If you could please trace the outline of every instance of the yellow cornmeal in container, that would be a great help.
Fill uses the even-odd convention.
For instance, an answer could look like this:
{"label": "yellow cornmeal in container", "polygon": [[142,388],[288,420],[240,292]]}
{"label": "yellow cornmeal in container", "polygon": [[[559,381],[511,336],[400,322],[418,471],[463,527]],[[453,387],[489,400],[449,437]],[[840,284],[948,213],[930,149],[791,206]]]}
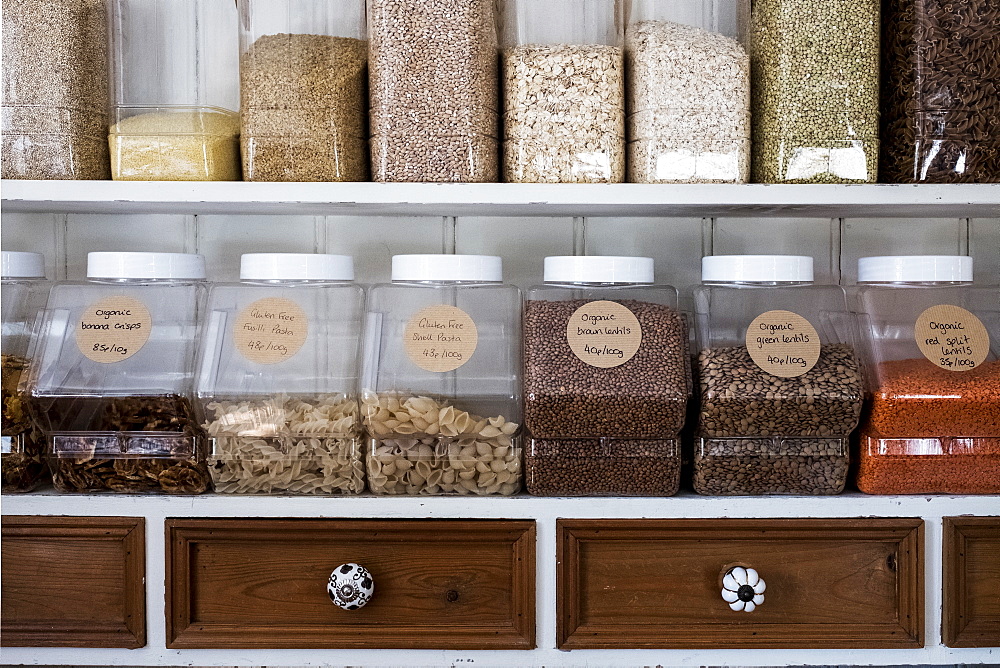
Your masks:
{"label": "yellow cornmeal in container", "polygon": [[111,156],[112,179],[118,180],[240,181],[239,114],[224,110],[173,110],[142,113],[122,120],[110,128],[109,137]]}

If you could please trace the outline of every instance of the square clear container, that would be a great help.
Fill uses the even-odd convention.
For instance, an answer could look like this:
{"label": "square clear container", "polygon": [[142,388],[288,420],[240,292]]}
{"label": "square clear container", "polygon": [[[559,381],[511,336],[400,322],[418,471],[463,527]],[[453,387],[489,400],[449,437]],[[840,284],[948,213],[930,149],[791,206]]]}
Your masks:
{"label": "square clear container", "polygon": [[525,454],[525,487],[529,494],[540,496],[673,496],[679,489],[681,466],[681,454],[678,439],[531,439]]}
{"label": "square clear container", "polygon": [[843,491],[848,477],[849,465],[849,440],[845,438],[815,438],[750,437],[746,438],[696,438],[693,483],[697,493],[720,496],[737,495],[836,495]]}

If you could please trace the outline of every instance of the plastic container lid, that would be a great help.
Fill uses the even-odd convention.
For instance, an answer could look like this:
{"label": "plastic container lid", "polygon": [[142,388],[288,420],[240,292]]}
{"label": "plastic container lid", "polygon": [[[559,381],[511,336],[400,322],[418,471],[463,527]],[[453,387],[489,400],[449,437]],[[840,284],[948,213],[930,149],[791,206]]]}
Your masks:
{"label": "plastic container lid", "polygon": [[419,255],[398,255],[392,257],[392,281],[457,281],[480,282],[502,282],[502,259],[498,256],[472,255],[423,254]]}
{"label": "plastic container lid", "polygon": [[646,257],[606,256],[551,256],[544,259],[544,281],[563,283],[603,283],[650,284],[654,282],[654,259]]}
{"label": "plastic container lid", "polygon": [[858,258],[858,281],[886,283],[897,282],[971,282],[973,278],[973,258],[965,256],[882,256],[876,257]]}
{"label": "plastic container lid", "polygon": [[87,278],[134,279],[157,279],[202,280],[206,278],[204,256],[195,254],[152,252],[90,252],[88,256]]}
{"label": "plastic container lid", "polygon": [[253,253],[241,255],[241,271],[240,276],[242,280],[307,280],[354,281],[354,272],[353,257],[344,255],[292,253]]}
{"label": "plastic container lid", "polygon": [[27,252],[3,251],[0,255],[1,278],[45,278],[44,263],[44,257],[41,253]]}
{"label": "plastic container lid", "polygon": [[813,268],[813,258],[809,256],[775,255],[721,255],[717,256],[707,256],[702,259],[702,282],[810,282],[814,281]]}

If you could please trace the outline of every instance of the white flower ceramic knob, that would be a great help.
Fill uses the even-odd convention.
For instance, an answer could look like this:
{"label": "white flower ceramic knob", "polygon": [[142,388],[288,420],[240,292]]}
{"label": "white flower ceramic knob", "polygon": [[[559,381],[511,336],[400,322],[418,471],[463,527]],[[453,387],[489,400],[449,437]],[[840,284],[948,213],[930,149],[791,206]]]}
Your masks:
{"label": "white flower ceramic knob", "polygon": [[729,570],[723,578],[722,598],[727,602],[732,610],[737,611],[751,612],[764,602],[764,592],[766,588],[765,582],[753,568],[736,567]]}
{"label": "white flower ceramic knob", "polygon": [[356,610],[364,606],[371,600],[375,589],[373,577],[367,569],[357,563],[347,563],[339,566],[331,573],[327,587],[328,594],[333,603],[344,610]]}

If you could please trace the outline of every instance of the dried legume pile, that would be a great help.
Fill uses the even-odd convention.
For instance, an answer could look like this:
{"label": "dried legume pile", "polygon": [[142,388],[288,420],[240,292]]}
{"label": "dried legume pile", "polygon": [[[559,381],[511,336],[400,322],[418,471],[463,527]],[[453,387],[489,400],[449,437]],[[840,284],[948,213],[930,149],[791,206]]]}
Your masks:
{"label": "dried legume pile", "polygon": [[847,439],[793,438],[742,438],[728,439],[703,439],[696,447],[693,483],[697,493],[712,495],[779,494],[830,495],[842,493],[847,479],[849,460]]}
{"label": "dried legume pile", "polygon": [[504,95],[504,180],[508,182],[533,183],[615,183],[623,181],[625,176],[624,65],[622,48],[605,45],[522,45],[503,51]]}
{"label": "dried legume pile", "polygon": [[1000,4],[992,0],[886,0],[883,5],[882,151],[880,169],[881,179],[887,182],[1000,182],[1000,10]]}
{"label": "dried legume pile", "polygon": [[466,182],[494,182],[498,180],[498,92],[496,19],[494,0],[369,0],[371,132],[372,172],[375,181]]}
{"label": "dried legume pile", "polygon": [[368,178],[367,111],[367,71],[368,43],[358,39],[306,34],[276,34],[259,37],[241,58],[241,143],[244,179],[250,181],[362,181]]}
{"label": "dried legume pile", "polygon": [[109,99],[106,0],[7,0],[2,3],[3,85],[1,171],[3,179],[109,179],[109,160],[107,140]]}
{"label": "dried legume pile", "polygon": [[521,487],[521,454],[519,426],[502,416],[484,418],[459,409],[448,401],[429,397],[388,394],[369,394],[362,399],[362,413],[370,439],[370,448],[366,454],[369,489],[376,494],[401,494],[420,495],[439,494],[512,495]]}
{"label": "dried legume pile", "polygon": [[677,493],[680,479],[681,455],[677,441],[673,439],[654,440],[570,439],[548,440],[534,439],[525,455],[525,487],[530,494],[542,496],[671,496]]}
{"label": "dried legume pile", "polygon": [[281,397],[249,401],[218,401],[207,404],[209,421],[203,426],[210,437],[211,450],[207,462],[216,491],[221,493],[256,494],[286,493],[326,495],[360,493],[364,488],[364,467],[361,456],[357,400],[345,395],[322,395],[317,397]]}
{"label": "dried legume pile", "polygon": [[839,183],[844,182],[874,182],[877,177],[879,128],[879,0],[755,0],[751,13],[749,39],[752,70],[753,151],[752,176],[755,182]]}
{"label": "dried legume pile", "polygon": [[31,491],[38,486],[48,472],[43,459],[44,451],[44,437],[33,425],[27,412],[25,398],[17,389],[30,361],[20,356],[3,354],[2,359],[2,436],[12,442],[10,452],[4,452],[0,457],[2,464],[2,492],[6,493]]}
{"label": "dried legume pile", "polygon": [[628,157],[628,181],[640,183],[664,183],[675,182],[698,183],[745,182],[749,177],[750,153],[750,57],[737,41],[722,35],[691,26],[665,21],[643,21],[629,26],[626,32],[626,44]]}
{"label": "dried legume pile", "polygon": [[629,309],[636,317],[642,329],[642,344],[632,359],[616,367],[601,369],[586,364],[573,353],[566,338],[566,324],[576,310],[591,300],[552,301],[527,300],[523,322],[525,422],[533,437],[538,438],[654,438],[672,437],[680,431],[684,420],[689,387],[687,326],[682,314],[669,306],[634,300],[613,300]]}

